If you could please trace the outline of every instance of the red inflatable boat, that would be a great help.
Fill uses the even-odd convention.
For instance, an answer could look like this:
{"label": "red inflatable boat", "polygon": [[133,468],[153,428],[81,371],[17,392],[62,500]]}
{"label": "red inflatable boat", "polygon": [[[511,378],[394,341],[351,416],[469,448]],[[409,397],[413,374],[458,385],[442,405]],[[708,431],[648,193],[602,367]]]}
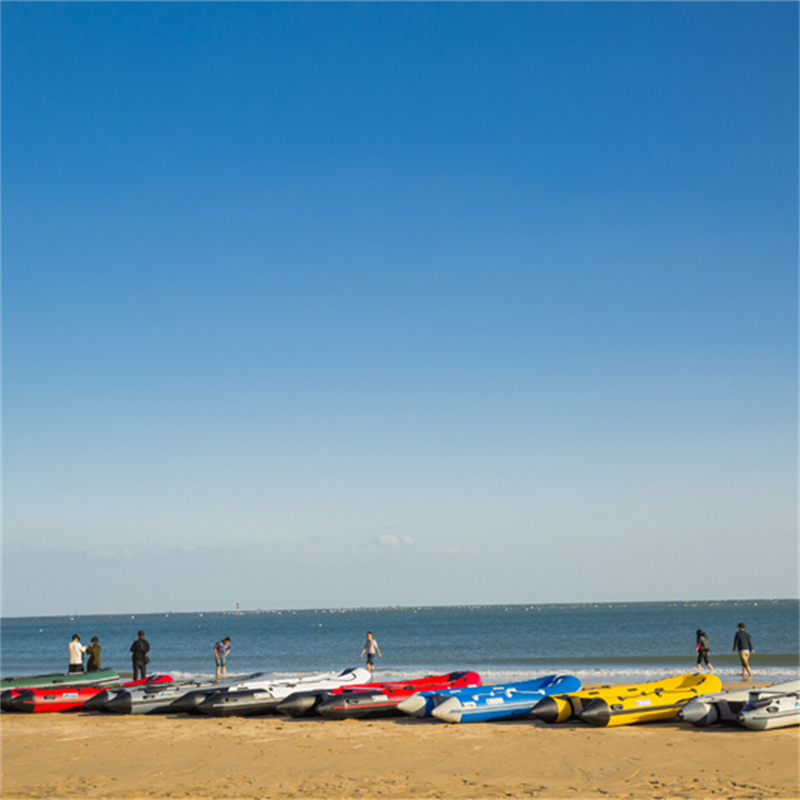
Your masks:
{"label": "red inflatable boat", "polygon": [[407,681],[395,681],[366,684],[337,689],[324,693],[299,693],[291,696],[277,705],[277,711],[295,716],[316,714],[335,719],[385,716],[397,714],[397,704],[416,692],[480,686],[482,682],[479,674],[475,672],[452,672],[442,675],[435,675]]}
{"label": "red inflatable boat", "polygon": [[[76,687],[61,686],[55,687],[13,690],[9,705],[11,710],[25,713],[57,712],[78,709],[89,699],[108,688],[109,687],[84,686]],[[140,680],[123,683],[123,687],[168,683],[173,681],[172,676],[155,674]]]}
{"label": "red inflatable boat", "polygon": [[439,675],[435,675],[404,681],[397,681],[379,682],[350,686],[345,686],[332,690],[330,694],[343,694],[361,691],[384,691],[393,695],[404,693],[408,696],[416,692],[450,688],[462,688],[482,685],[482,679],[478,673],[469,671],[460,671]]}

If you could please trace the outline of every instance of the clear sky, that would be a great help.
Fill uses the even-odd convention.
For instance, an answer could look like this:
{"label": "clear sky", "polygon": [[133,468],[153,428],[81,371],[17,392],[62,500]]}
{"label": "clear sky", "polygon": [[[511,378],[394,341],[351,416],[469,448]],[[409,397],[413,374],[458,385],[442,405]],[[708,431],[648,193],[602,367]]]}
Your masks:
{"label": "clear sky", "polygon": [[785,597],[798,595],[798,7],[797,3],[313,4],[2,4],[3,615],[273,608]]}

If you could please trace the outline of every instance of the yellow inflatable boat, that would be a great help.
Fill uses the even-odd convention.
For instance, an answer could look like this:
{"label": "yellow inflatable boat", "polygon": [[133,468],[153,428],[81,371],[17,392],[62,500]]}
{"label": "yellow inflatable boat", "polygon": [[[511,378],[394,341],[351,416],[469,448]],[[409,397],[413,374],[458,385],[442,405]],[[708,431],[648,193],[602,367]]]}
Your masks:
{"label": "yellow inflatable boat", "polygon": [[631,696],[638,696],[663,688],[665,681],[655,681],[645,683],[626,685],[605,685],[591,689],[585,688],[577,692],[546,697],[536,704],[529,714],[534,718],[547,723],[560,723],[578,717],[585,706],[595,699],[599,698],[604,699]]}
{"label": "yellow inflatable boat", "polygon": [[620,725],[671,719],[677,717],[678,712],[684,705],[697,696],[720,691],[723,684],[716,674],[689,673],[660,681],[657,688],[637,694],[618,692],[614,695],[596,697],[584,705],[578,716],[583,721],[593,725],[607,727]]}

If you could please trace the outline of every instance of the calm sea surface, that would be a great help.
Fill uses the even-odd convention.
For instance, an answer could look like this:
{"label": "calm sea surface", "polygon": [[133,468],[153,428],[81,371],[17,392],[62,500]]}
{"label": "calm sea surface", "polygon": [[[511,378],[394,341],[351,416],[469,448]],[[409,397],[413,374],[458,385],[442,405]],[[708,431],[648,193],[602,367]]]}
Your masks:
{"label": "calm sea surface", "polygon": [[376,678],[395,679],[468,668],[480,672],[485,683],[523,679],[553,672],[573,673],[584,682],[653,679],[694,669],[695,629],[705,629],[711,644],[711,661],[723,678],[737,676],[738,659],[730,652],[737,623],[745,622],[756,652],[751,661],[755,679],[774,680],[800,677],[800,606],[798,600],[755,600],[745,601],[351,609],[292,610],[233,613],[197,613],[21,618],[4,618],[0,630],[0,667],[3,677],[67,671],[67,645],[74,632],[87,644],[97,635],[102,646],[102,666],[130,673],[130,645],[142,628],[151,646],[150,670],[175,676],[214,675],[213,643],[225,636],[231,636],[233,649],[227,666],[230,674],[264,671],[280,676],[357,666],[367,630],[372,630],[384,656],[377,660]]}

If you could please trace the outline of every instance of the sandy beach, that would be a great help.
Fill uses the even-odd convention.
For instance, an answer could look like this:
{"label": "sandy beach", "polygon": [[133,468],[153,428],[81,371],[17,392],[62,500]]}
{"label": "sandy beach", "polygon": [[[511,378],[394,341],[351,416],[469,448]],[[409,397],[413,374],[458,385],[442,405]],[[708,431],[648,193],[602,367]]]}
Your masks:
{"label": "sandy beach", "polygon": [[336,721],[274,717],[224,719],[182,716],[118,716],[76,713],[31,715],[6,714],[2,718],[2,798],[400,798],[704,798],[711,797],[794,798],[800,794],[798,762],[799,728],[760,732],[729,728],[696,729],[677,721],[599,730],[576,722],[552,726],[528,720],[457,725],[408,718]]}

